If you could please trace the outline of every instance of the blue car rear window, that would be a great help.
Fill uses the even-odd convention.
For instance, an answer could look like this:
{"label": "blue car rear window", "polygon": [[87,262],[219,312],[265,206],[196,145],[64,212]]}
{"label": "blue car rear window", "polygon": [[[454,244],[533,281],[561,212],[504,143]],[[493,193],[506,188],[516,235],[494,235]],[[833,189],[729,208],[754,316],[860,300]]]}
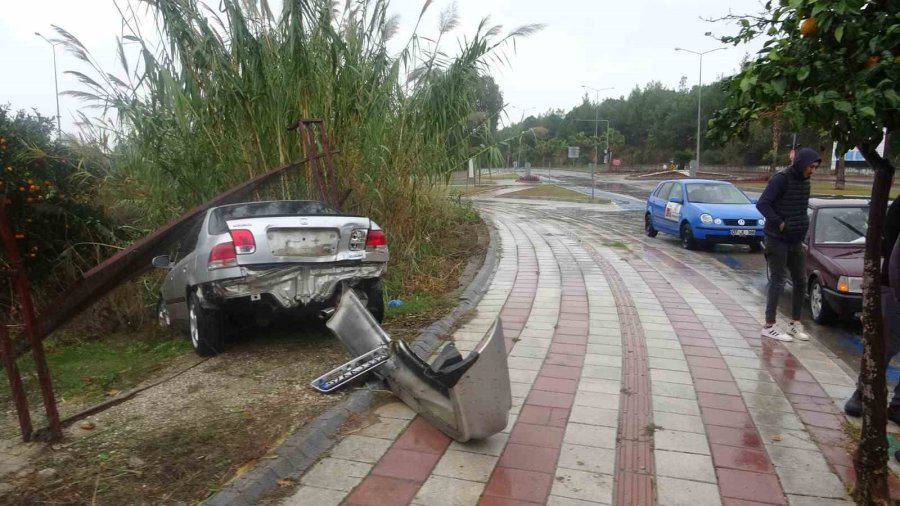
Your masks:
{"label": "blue car rear window", "polygon": [[751,203],[745,194],[735,187],[729,184],[705,183],[690,183],[686,185],[688,201],[694,203],[723,204],[749,204]]}

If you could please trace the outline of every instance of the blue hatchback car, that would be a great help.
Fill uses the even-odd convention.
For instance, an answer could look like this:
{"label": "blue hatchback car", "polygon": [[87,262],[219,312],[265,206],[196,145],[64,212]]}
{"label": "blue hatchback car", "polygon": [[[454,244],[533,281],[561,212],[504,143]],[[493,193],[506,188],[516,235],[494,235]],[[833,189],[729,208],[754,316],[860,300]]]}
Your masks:
{"label": "blue hatchback car", "polygon": [[647,236],[655,237],[659,231],[678,236],[684,248],[691,249],[719,243],[728,244],[747,244],[754,253],[762,249],[764,218],[756,208],[755,203],[742,191],[730,183],[721,181],[698,179],[681,179],[660,182],[648,198],[645,216],[645,231]]}

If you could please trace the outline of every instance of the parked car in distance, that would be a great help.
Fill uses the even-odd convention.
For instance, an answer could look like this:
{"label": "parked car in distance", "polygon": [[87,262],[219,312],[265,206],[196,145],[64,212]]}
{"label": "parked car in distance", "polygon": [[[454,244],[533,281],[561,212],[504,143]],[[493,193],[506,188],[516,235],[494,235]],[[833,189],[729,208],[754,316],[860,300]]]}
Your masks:
{"label": "parked car in distance", "polygon": [[868,199],[828,199],[816,198],[809,201],[810,226],[805,242],[806,252],[806,275],[811,315],[816,322],[824,324],[840,318],[847,319],[857,316],[862,309],[862,280],[865,240],[869,208]]}
{"label": "parked car in distance", "polygon": [[755,207],[755,203],[742,191],[729,182],[699,179],[681,179],[660,182],[648,197],[644,220],[646,236],[654,237],[660,232],[678,236],[684,248],[689,249],[720,243],[748,245],[753,252],[762,250],[764,218]]}
{"label": "parked car in distance", "polygon": [[154,257],[153,266],[169,270],[162,285],[158,306],[158,317],[161,325],[187,330],[195,352],[204,356],[217,354],[224,350],[225,331],[229,324],[253,322],[261,326],[271,322],[277,314],[286,312],[309,315],[334,309],[343,290],[352,289],[380,323],[384,314],[382,282],[389,256],[385,234],[378,225],[366,217],[346,215],[328,205],[314,201],[268,201],[235,204],[211,208],[199,219],[173,254]]}

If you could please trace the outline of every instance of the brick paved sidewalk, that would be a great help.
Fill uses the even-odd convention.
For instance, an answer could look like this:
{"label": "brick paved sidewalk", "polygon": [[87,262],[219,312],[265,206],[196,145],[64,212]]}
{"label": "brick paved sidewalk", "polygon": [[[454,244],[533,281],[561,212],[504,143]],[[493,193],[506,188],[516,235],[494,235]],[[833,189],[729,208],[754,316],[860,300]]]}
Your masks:
{"label": "brick paved sidewalk", "polygon": [[[849,504],[845,488],[854,478],[840,405],[853,390],[853,379],[814,343],[779,343],[759,340],[761,302],[725,273],[709,266],[698,267],[696,254],[650,244],[606,226],[600,220],[529,211],[527,207],[489,203],[485,211],[498,229],[503,254],[499,268],[473,319],[453,335],[459,350],[470,351],[499,314],[507,340],[513,403],[508,430],[486,440],[464,444],[453,442],[400,402],[392,402],[375,410],[375,422],[339,440],[329,454],[299,479],[301,485],[283,505],[501,505],[524,504],[577,505],[600,504],[645,505],[816,505]],[[607,246],[625,241],[627,248]]]}

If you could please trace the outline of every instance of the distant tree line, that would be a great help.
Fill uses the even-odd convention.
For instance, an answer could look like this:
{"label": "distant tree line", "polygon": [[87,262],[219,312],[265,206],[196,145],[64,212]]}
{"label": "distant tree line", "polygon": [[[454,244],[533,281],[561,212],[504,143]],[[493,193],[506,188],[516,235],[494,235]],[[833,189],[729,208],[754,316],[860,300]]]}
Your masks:
{"label": "distant tree line", "polygon": [[[600,164],[604,163],[604,151],[607,146],[607,119],[609,123],[609,148],[612,158],[620,159],[623,166],[672,163],[683,169],[695,156],[697,128],[697,86],[688,87],[684,76],[676,89],[671,89],[656,81],[634,88],[627,97],[609,98],[596,104],[586,92],[580,104],[568,111],[559,109],[528,117],[499,131],[497,135],[504,162],[508,164],[528,162],[535,166],[585,165],[593,161],[596,144]],[[721,144],[706,138],[706,125],[714,113],[726,105],[726,96],[721,80],[702,87],[701,165],[750,166],[782,167],[789,163],[789,153],[796,133],[796,145],[815,147],[829,162],[832,142],[828,135],[809,128],[792,132],[782,125],[781,119],[773,115],[758,119],[748,130],[744,137]],[[567,146],[580,146],[580,158],[573,160],[567,159]],[[598,116],[601,120],[597,125],[598,134],[595,138],[595,120]]]}

